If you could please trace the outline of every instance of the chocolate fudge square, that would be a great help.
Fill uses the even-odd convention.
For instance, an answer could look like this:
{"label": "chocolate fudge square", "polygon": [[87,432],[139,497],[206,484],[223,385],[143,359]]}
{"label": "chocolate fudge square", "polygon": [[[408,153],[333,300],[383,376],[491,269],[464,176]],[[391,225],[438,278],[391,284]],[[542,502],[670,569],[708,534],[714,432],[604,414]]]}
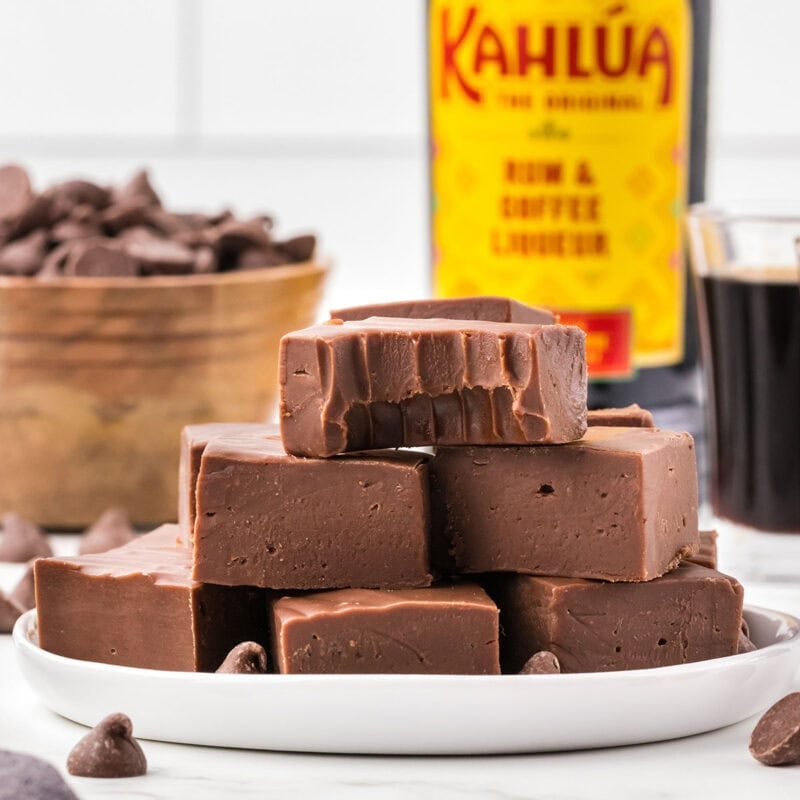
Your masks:
{"label": "chocolate fudge square", "polygon": [[380,452],[320,460],[288,456],[277,438],[251,434],[216,437],[204,449],[196,491],[196,518],[194,542],[194,579],[204,582],[230,586],[249,585],[275,589],[318,589],[356,587],[395,588],[428,586],[432,581],[429,560],[429,491],[428,456],[413,452]]}
{"label": "chocolate fudge square", "polygon": [[202,455],[209,441],[216,436],[234,434],[251,434],[280,438],[280,433],[278,425],[254,423],[209,423],[184,426],[181,434],[179,472],[179,484],[178,495],[179,499],[178,522],[182,532],[190,538],[193,536],[195,519],[195,493]]}
{"label": "chocolate fudge square", "polygon": [[316,673],[337,674],[349,673],[436,674],[499,675],[498,608],[479,586],[465,583],[420,589],[393,591],[350,589],[277,599],[272,606],[273,655],[278,672],[290,674]]}
{"label": "chocolate fudge square", "polygon": [[534,653],[547,649],[557,656],[563,672],[597,672],[636,669],[675,665],[737,654],[742,615],[743,589],[735,579],[705,567],[685,562],[675,570],[657,579],[642,583],[611,583],[575,578],[512,575],[492,576],[487,584],[501,611],[503,671],[518,672]]}
{"label": "chocolate fudge square", "polygon": [[437,319],[405,319],[376,317],[356,322],[331,322],[285,335],[280,347],[281,433],[286,451],[296,455],[322,458],[349,451],[393,447],[444,444],[495,444],[560,443],[578,439],[586,429],[586,380],[585,335],[578,327]]}
{"label": "chocolate fudge square", "polygon": [[178,525],[166,525],[124,546],[104,553],[76,557],[39,559],[35,565],[36,600],[40,646],[47,651],[71,658],[132,667],[182,671],[215,671],[232,647],[248,639],[267,645],[267,600],[265,592],[247,587],[235,588],[199,584],[191,578],[191,551],[187,542],[179,537]]}
{"label": "chocolate fudge square", "polygon": [[446,573],[473,573],[503,571],[620,581],[646,581],[662,575],[699,548],[697,520],[697,482],[693,439],[689,434],[642,428],[590,427],[580,441],[559,446],[515,447],[438,447],[432,463],[432,493],[436,535],[434,541],[435,563]]}

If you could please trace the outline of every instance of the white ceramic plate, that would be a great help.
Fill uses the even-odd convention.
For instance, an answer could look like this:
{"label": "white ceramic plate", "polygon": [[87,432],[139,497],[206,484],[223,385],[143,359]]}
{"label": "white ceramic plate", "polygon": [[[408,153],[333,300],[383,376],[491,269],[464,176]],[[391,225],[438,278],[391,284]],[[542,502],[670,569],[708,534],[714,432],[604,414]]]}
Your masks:
{"label": "white ceramic plate", "polygon": [[253,676],[182,673],[120,667],[65,658],[41,650],[37,642],[35,610],[19,618],[13,634],[23,673],[46,707],[83,725],[93,725],[108,713],[122,711],[132,718],[137,737],[201,745],[308,752],[390,754],[475,754],[550,751],[633,744],[687,736],[729,725],[759,712],[796,687],[800,662],[800,621],[783,613],[752,607],[745,611],[757,652],[679,666],[624,672],[535,676],[322,676]]}

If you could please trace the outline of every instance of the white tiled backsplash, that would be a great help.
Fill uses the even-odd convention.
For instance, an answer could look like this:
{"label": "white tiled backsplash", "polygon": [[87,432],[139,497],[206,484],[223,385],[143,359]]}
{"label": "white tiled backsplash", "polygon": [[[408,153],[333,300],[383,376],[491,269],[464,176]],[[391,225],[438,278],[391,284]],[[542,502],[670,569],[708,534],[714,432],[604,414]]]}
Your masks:
{"label": "white tiled backsplash", "polygon": [[[326,299],[329,305],[423,293],[427,290],[427,210],[425,124],[425,4],[423,0],[28,0],[0,5],[0,160],[18,160],[30,166],[40,184],[72,173],[119,181],[138,164],[150,165],[169,204],[213,208],[230,203],[241,211],[274,210],[284,232],[316,227],[337,267]],[[794,0],[717,0],[714,10],[709,198],[718,203],[800,210],[800,105],[792,88],[800,71],[800,50],[794,41],[800,28],[800,4]]]}

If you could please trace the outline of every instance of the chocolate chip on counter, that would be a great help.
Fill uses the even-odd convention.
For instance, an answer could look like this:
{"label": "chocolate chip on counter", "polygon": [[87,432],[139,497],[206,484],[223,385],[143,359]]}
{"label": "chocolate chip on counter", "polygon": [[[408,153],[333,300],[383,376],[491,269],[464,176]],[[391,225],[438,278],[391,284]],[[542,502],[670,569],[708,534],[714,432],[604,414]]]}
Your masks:
{"label": "chocolate chip on counter", "polygon": [[[5,634],[11,632],[17,620],[26,611],[15,600],[5,594],[4,592],[0,591],[0,634]],[[2,794],[0,791],[0,798]]]}
{"label": "chocolate chip on counter", "polygon": [[561,671],[560,664],[557,657],[550,651],[543,650],[536,653],[526,661],[519,674],[531,675],[532,674],[559,674]]}
{"label": "chocolate chip on counter", "polygon": [[53,766],[38,758],[25,754],[0,749],[0,800],[79,800]]}
{"label": "chocolate chip on counter", "polygon": [[37,525],[13,512],[6,512],[3,516],[3,535],[0,541],[0,561],[22,563],[40,557],[48,557],[53,555],[52,549],[42,531]]}
{"label": "chocolate chip on counter", "polygon": [[153,237],[149,238],[142,238],[126,241],[125,246],[125,251],[139,263],[142,273],[146,275],[167,274],[186,274],[193,271],[195,262],[195,256],[191,249],[175,241]]}
{"label": "chocolate chip on counter", "polygon": [[84,555],[105,552],[128,543],[135,538],[135,534],[127,514],[122,508],[112,508],[105,511],[82,535],[79,545],[79,554]]}
{"label": "chocolate chip on counter", "polygon": [[18,605],[22,610],[26,611],[34,608],[36,604],[35,595],[35,584],[33,563],[28,565],[24,574],[9,595],[9,599]]}
{"label": "chocolate chip on counter", "polygon": [[28,174],[21,166],[11,164],[0,167],[0,220],[7,220],[16,221],[28,208],[33,198],[33,192]]}
{"label": "chocolate chip on counter", "polygon": [[47,245],[48,235],[43,229],[38,229],[24,237],[8,243],[0,250],[0,273],[8,275],[29,276],[36,274],[42,266],[43,261],[47,251]]}
{"label": "chocolate chip on counter", "polygon": [[113,200],[115,204],[125,204],[129,203],[142,204],[149,206],[160,206],[162,201],[150,182],[149,175],[147,170],[142,169],[136,172],[129,181],[118,189],[113,194]]}
{"label": "chocolate chip on counter", "polygon": [[139,263],[123,250],[119,243],[109,239],[94,239],[76,242],[74,247],[70,249],[63,268],[64,274],[73,276],[110,277],[131,277],[139,274]]}
{"label": "chocolate chip on counter", "polygon": [[779,766],[800,763],[800,692],[795,692],[784,697],[765,712],[752,732],[749,749],[754,758],[768,766]]}
{"label": "chocolate chip on counter", "polygon": [[235,646],[229,653],[216,671],[217,673],[240,674],[265,674],[267,670],[267,655],[263,646],[251,641],[247,641]]}
{"label": "chocolate chip on counter", "polygon": [[316,237],[313,235],[301,235],[275,244],[276,248],[286,254],[293,262],[304,262],[312,259],[316,246]]}
{"label": "chocolate chip on counter", "polygon": [[147,773],[147,763],[145,755],[133,735],[131,720],[125,714],[115,713],[106,717],[78,742],[69,754],[67,761],[67,770],[72,775],[81,777],[104,778],[120,778],[141,776]]}

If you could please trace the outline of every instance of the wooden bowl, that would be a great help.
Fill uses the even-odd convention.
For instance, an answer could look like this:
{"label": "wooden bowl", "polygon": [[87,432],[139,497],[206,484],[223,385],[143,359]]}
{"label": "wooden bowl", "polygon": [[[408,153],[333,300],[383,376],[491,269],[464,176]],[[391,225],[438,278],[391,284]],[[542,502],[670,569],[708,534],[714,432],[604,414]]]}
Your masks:
{"label": "wooden bowl", "polygon": [[73,528],[89,524],[106,506],[124,506],[136,524],[149,525],[176,518],[179,433],[185,424],[213,421],[263,421],[272,417],[277,393],[278,342],[282,334],[314,323],[328,267],[317,262],[273,268],[209,275],[132,278],[59,278],[47,281],[0,276],[0,511],[14,510],[48,527]]}

